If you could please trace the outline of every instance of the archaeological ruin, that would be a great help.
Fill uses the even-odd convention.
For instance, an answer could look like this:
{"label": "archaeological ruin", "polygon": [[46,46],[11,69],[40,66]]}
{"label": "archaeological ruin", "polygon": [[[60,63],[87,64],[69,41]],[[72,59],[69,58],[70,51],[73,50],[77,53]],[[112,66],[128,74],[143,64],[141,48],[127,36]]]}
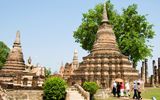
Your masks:
{"label": "archaeological ruin", "polygon": [[116,78],[120,78],[124,80],[125,81],[130,81],[137,80],[138,78],[138,70],[132,67],[132,65],[127,56],[123,55],[120,51],[118,47],[116,42],[116,38],[111,26],[108,20],[106,8],[106,6],[104,6],[103,14],[103,18],[101,24],[98,29],[96,36],[96,40],[93,46],[93,48],[91,52],[88,56],[84,57],[83,56],[83,61],[80,63],[78,68],[74,70],[70,78],[68,79],[70,84],[74,83],[78,83],[80,84],[86,81],[92,81],[96,82],[102,87],[110,87],[112,83]]}
{"label": "archaeological ruin", "polygon": [[[28,62],[26,65],[23,56],[23,54],[21,46],[20,37],[20,33],[21,32],[17,31],[15,42],[14,41],[13,47],[10,52],[5,63],[3,67],[0,71],[0,86],[7,91],[6,93],[9,97],[13,97],[9,100],[15,100],[16,96],[18,97],[18,94],[16,93],[20,93],[23,95],[24,92],[24,95],[26,95],[21,97],[31,98],[30,95],[27,94],[32,93],[34,94],[34,92],[41,91],[38,93],[43,94],[42,90],[42,86],[45,78],[45,69],[44,67],[40,67],[38,66],[32,65],[32,60],[29,56]],[[24,91],[29,91],[27,92]],[[22,90],[23,92],[21,92]],[[11,95],[13,96],[10,96]]]}

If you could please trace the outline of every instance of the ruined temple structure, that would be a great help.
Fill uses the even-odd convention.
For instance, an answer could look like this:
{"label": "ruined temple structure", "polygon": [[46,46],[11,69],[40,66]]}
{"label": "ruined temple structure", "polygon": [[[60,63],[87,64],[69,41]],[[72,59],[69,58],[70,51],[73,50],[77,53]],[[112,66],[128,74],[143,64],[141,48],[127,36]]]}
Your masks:
{"label": "ruined temple structure", "polygon": [[160,77],[159,79],[160,75],[160,71],[159,73],[160,69],[160,58],[158,58],[158,66],[157,68],[156,62],[154,59],[152,62],[152,66],[153,74],[150,76],[148,76],[148,61],[146,58],[145,61],[142,62],[141,73],[141,80],[145,83],[145,87],[156,87],[160,86]]}
{"label": "ruined temple structure", "polygon": [[33,90],[33,87],[42,87],[42,85],[44,81],[45,76],[44,71],[45,71],[44,67],[40,67],[32,65],[32,61],[30,57],[28,60],[28,64],[25,64],[24,57],[23,59],[23,54],[21,46],[20,37],[20,33],[21,32],[17,31],[16,38],[15,43],[14,41],[13,47],[10,52],[5,63],[3,67],[0,71],[0,85],[5,87],[6,88],[32,88]]}
{"label": "ruined temple structure", "polygon": [[158,67],[156,66],[156,62],[157,61],[153,60],[152,65],[153,71],[153,75],[151,75],[150,82],[151,86],[156,87],[154,86],[159,86],[160,84],[159,82],[160,80],[159,76],[160,72],[159,74],[160,67],[159,69],[160,62],[160,58],[158,58]]}
{"label": "ruined temple structure", "polygon": [[77,50],[75,50],[74,53],[73,59],[72,63],[66,63],[64,67],[63,64],[61,66],[59,71],[59,75],[68,82],[70,82],[70,80],[69,80],[71,76],[72,75],[74,70],[75,70],[79,67],[78,54]]}
{"label": "ruined temple structure", "polygon": [[158,84],[158,71],[157,67],[155,63],[155,60],[153,60],[153,74],[154,80],[154,84]]}
{"label": "ruined temple structure", "polygon": [[117,78],[121,78],[125,81],[128,81],[133,82],[133,80],[137,80],[138,78],[138,70],[134,69],[132,66],[132,65],[127,56],[123,55],[120,51],[116,42],[116,38],[111,26],[108,20],[106,8],[106,7],[104,4],[103,16],[101,24],[98,29],[96,36],[96,40],[91,51],[91,52],[88,56],[84,57],[83,56],[83,60],[80,64],[78,68],[79,69],[75,69],[70,79],[72,83],[73,82],[80,83],[80,84],[86,81],[92,81],[96,82],[102,87],[110,87],[113,81]]}

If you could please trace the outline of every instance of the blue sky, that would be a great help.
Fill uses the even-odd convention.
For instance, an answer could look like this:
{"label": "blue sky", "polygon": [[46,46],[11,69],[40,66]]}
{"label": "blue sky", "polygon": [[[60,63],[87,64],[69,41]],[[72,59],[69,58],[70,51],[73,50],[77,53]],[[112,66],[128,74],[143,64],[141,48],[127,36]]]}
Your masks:
{"label": "blue sky", "polygon": [[[96,4],[105,2],[102,0],[47,0],[0,0],[0,40],[5,42],[10,48],[15,40],[16,30],[20,30],[21,34],[21,38],[23,51],[25,59],[26,60],[30,55],[34,64],[40,63],[38,65],[46,66],[52,68],[52,71],[58,71],[62,61],[64,63],[73,61],[72,60],[74,48],[78,50],[79,60],[81,61],[83,56],[87,56],[87,52],[82,49],[81,48],[77,42],[76,44],[72,35],[76,28],[80,25],[82,17],[82,13],[84,13],[95,6]],[[147,19],[150,23],[154,24],[154,30],[156,34],[155,38],[149,43],[153,45],[153,57],[149,59],[150,71],[150,75],[152,72],[151,67],[152,59],[155,59],[157,61],[158,57],[160,57],[160,18],[160,12],[159,14],[160,6],[159,8],[160,0],[111,0],[118,12],[121,12],[122,8],[126,8],[129,5],[134,4],[132,3],[138,4],[138,12],[141,14],[148,14]]]}

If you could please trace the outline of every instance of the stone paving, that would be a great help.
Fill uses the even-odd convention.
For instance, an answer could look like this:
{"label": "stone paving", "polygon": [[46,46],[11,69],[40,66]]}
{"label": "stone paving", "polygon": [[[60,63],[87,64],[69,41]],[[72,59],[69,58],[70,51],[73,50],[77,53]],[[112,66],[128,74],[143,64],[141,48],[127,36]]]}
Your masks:
{"label": "stone paving", "polygon": [[79,93],[75,87],[71,87],[67,89],[67,93],[66,100],[85,100],[83,96]]}

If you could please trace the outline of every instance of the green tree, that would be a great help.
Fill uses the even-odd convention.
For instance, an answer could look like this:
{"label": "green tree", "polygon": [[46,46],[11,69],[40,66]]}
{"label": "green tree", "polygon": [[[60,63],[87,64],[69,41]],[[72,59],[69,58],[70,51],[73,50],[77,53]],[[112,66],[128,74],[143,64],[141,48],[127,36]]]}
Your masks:
{"label": "green tree", "polygon": [[0,41],[0,70],[2,68],[6,60],[10,50],[4,42]]}
{"label": "green tree", "polygon": [[[114,32],[116,36],[117,41],[119,48],[124,55],[129,56],[129,59],[136,65],[137,62],[144,59],[149,56],[151,56],[152,46],[148,45],[147,42],[155,36],[154,32],[152,29],[153,25],[148,22],[146,18],[146,15],[140,15],[137,11],[137,5],[135,4],[128,6],[128,8],[122,10],[122,14],[117,13],[115,9],[114,8],[113,4],[110,3],[110,1],[107,1],[106,4],[108,15],[109,22],[113,27]],[[94,42],[96,38],[96,33],[100,24],[102,19],[103,5],[104,4],[97,4],[94,9],[90,9],[88,12],[83,14],[82,22],[81,24],[75,32],[74,30],[73,38],[74,36],[76,42],[80,43],[81,47],[86,50],[90,52],[92,48]]]}
{"label": "green tree", "polygon": [[44,90],[45,100],[61,100],[65,98],[66,90],[67,86],[66,82],[62,79],[58,77],[51,77],[47,79],[44,84]]}
{"label": "green tree", "polygon": [[90,96],[91,100],[92,100],[93,96],[99,88],[99,87],[96,82],[84,82],[83,85],[83,89],[89,92],[90,94]]}
{"label": "green tree", "polygon": [[52,73],[50,68],[46,68],[45,66],[45,77],[48,78],[51,74]]}

